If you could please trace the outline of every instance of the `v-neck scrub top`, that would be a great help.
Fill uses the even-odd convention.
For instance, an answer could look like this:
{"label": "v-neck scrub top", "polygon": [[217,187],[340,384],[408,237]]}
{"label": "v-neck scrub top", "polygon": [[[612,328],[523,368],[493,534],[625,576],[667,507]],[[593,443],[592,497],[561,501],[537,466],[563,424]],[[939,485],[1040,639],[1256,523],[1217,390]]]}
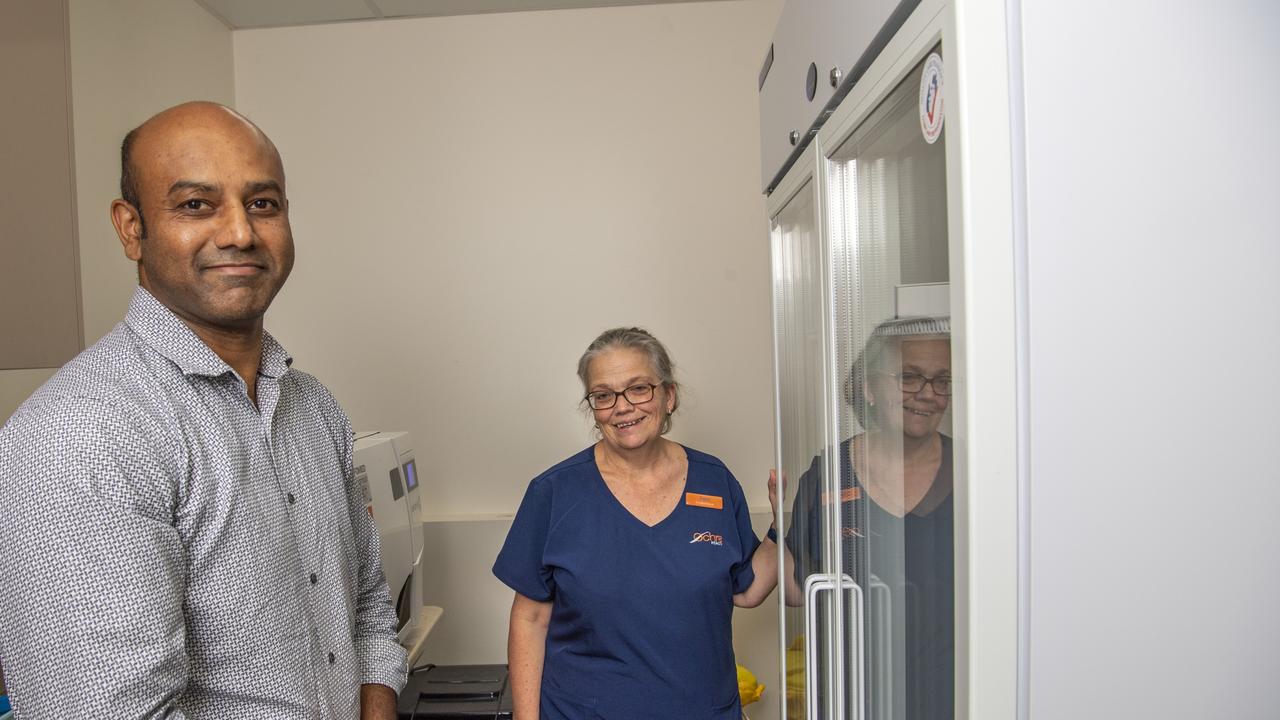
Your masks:
{"label": "v-neck scrub top", "polygon": [[688,471],[684,495],[671,513],[651,528],[630,513],[609,490],[594,461],[594,447],[589,447],[532,480],[492,571],[499,579],[526,598],[554,603],[546,641],[540,708],[542,720],[741,720],[731,628],[734,595],[747,589],[754,579],[751,558],[760,541],[753,532],[742,488],[721,460],[687,447]]}

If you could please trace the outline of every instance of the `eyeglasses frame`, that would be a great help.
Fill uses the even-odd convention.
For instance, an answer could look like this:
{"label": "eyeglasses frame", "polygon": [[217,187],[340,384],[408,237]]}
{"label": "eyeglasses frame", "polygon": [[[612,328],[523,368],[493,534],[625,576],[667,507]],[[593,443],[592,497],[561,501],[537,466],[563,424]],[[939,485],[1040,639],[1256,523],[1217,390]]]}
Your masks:
{"label": "eyeglasses frame", "polygon": [[[582,401],[587,403],[588,407],[593,410],[607,410],[616,407],[617,401],[619,397],[623,397],[632,405],[638,405],[652,400],[656,395],[656,389],[664,384],[642,383],[636,383],[625,388],[620,392],[609,390],[598,390],[587,393],[584,397]],[[608,406],[597,407],[592,404],[590,398],[594,394],[607,391],[613,394],[613,400]],[[637,401],[631,399],[627,394],[631,390],[638,387],[649,387],[649,397],[643,400]]]}
{"label": "eyeglasses frame", "polygon": [[[951,397],[951,391],[950,387],[946,392],[941,392],[934,384],[934,380],[943,380],[952,381],[952,376],[941,376],[929,377],[922,374],[914,372],[904,373],[896,373],[886,372],[884,374],[894,378],[900,391],[915,394],[923,391],[926,386],[930,387],[935,395],[942,397]],[[903,385],[902,374],[917,375],[925,380],[917,390],[907,390]]]}

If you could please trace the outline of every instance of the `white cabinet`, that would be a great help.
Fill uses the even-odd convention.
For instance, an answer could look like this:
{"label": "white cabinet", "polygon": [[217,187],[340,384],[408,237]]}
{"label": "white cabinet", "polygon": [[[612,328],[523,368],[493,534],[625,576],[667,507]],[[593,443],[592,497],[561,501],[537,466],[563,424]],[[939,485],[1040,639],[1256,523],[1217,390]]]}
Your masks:
{"label": "white cabinet", "polygon": [[883,42],[877,43],[877,37],[895,15],[903,17],[916,0],[899,3],[895,0],[794,0],[785,5],[765,62],[768,67],[760,86],[761,136],[763,187],[772,187],[803,144],[811,128],[827,107],[840,86],[872,60]]}

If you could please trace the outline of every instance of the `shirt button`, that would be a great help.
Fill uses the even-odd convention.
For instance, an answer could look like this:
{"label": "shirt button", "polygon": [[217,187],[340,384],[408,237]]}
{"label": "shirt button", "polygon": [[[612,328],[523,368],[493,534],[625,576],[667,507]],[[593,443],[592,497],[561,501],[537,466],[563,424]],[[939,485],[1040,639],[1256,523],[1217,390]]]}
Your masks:
{"label": "shirt button", "polygon": [[329,654],[328,652],[328,660],[329,664],[334,664],[335,660],[335,656],[334,653],[330,652]]}
{"label": "shirt button", "polygon": [[288,503],[292,505],[296,502],[296,498],[295,497],[292,493],[288,493],[287,495],[287,499]]}
{"label": "shirt button", "polygon": [[317,575],[315,573],[311,573],[310,576],[310,581],[313,585],[317,583],[318,581]]}

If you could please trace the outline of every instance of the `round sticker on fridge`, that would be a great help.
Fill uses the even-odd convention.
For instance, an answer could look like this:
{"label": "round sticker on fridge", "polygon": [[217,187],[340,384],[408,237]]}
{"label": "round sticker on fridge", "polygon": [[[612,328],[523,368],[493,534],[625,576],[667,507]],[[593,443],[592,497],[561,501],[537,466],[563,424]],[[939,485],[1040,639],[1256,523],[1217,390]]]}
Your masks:
{"label": "round sticker on fridge", "polygon": [[921,130],[925,141],[930,144],[935,143],[942,133],[944,116],[943,101],[943,60],[939,54],[933,53],[925,60],[920,80],[919,99],[919,110]]}

